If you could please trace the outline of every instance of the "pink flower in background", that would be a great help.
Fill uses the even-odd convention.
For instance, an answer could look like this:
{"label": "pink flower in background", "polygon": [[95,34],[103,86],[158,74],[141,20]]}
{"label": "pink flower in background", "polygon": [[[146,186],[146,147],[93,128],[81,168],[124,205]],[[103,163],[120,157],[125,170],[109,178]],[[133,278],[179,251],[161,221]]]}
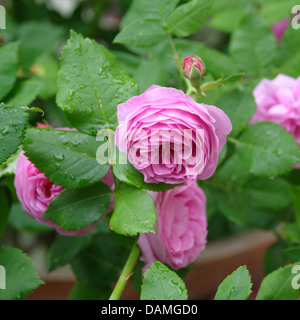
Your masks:
{"label": "pink flower in background", "polygon": [[[22,205],[23,210],[38,221],[54,228],[61,234],[68,236],[84,235],[90,232],[97,223],[95,223],[83,229],[71,231],[67,231],[63,229],[58,225],[47,219],[43,218],[43,215],[49,204],[64,188],[53,183],[38,169],[34,165],[24,154],[24,152],[21,152],[17,160],[14,184],[16,189],[17,196]],[[112,188],[114,186],[111,168],[107,175],[103,179],[102,181]],[[48,126],[38,125],[39,128]],[[113,207],[113,202],[111,202],[110,209]],[[68,128],[61,128],[65,130],[72,130]]]}
{"label": "pink flower in background", "polygon": [[288,28],[290,23],[290,19],[288,17],[283,19],[278,22],[271,25],[271,28],[276,38],[278,43],[280,44],[284,35],[285,32]]}
{"label": "pink flower in background", "polygon": [[251,123],[259,121],[273,121],[283,126],[288,132],[294,136],[299,146],[300,146],[300,76],[296,79],[280,73],[275,79],[271,80],[263,79],[254,90],[253,93],[257,106],[256,112],[250,122]]}
{"label": "pink flower in background", "polygon": [[[215,171],[217,164],[219,153],[226,141],[226,137],[230,132],[232,128],[230,120],[223,111],[214,106],[199,104],[180,90],[153,85],[142,94],[131,98],[126,102],[119,105],[117,113],[119,125],[116,131],[116,146],[127,155],[128,159],[136,169],[143,173],[145,182],[152,183],[157,183],[161,182],[173,184],[186,183],[190,184],[199,179],[208,179]],[[170,132],[172,134],[170,142]]]}
{"label": "pink flower in background", "polygon": [[194,261],[205,247],[207,234],[206,203],[206,198],[202,190],[198,186],[196,182],[190,185],[179,186],[165,192],[158,193],[150,192],[154,199],[157,215],[157,221],[155,227],[156,233],[141,234],[138,243],[142,252],[142,258],[145,262],[145,271],[151,264],[157,260],[167,264],[175,269],[182,268]]}

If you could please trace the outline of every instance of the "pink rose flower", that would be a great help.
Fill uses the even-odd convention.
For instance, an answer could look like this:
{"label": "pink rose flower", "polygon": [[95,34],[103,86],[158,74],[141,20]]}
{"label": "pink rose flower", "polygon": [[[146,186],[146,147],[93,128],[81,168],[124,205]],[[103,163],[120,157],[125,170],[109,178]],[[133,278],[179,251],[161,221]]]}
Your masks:
{"label": "pink rose flower", "polygon": [[288,28],[290,23],[290,19],[287,17],[271,25],[271,28],[277,40],[278,44],[280,44],[284,35],[285,32]]}
{"label": "pink rose flower", "polygon": [[150,192],[154,199],[157,213],[157,221],[155,227],[156,233],[141,234],[139,238],[138,243],[142,252],[142,258],[145,262],[145,271],[153,262],[158,261],[165,263],[175,269],[182,268],[194,261],[205,247],[207,234],[206,203],[206,198],[202,190],[198,186],[196,182],[190,185],[179,186],[165,192],[158,193]]}
{"label": "pink rose flower", "polygon": [[[67,236],[83,235],[88,234],[97,223],[97,222],[85,228],[68,232],[55,223],[42,217],[49,204],[64,188],[53,183],[38,169],[34,165],[24,154],[23,150],[19,156],[17,161],[14,184],[18,198],[22,205],[23,210],[38,221],[56,229],[61,234]],[[111,168],[106,176],[101,180],[113,189],[114,184]],[[113,208],[113,201],[112,199],[109,209]],[[43,125],[39,125],[38,128],[47,127]],[[62,130],[72,130],[68,128],[62,128]]]}
{"label": "pink rose flower", "polygon": [[259,121],[273,121],[283,126],[288,132],[294,136],[299,146],[300,146],[300,76],[296,79],[282,74],[279,74],[275,79],[271,80],[263,79],[254,90],[253,93],[257,106],[256,112],[250,122],[251,123]]}
{"label": "pink rose flower", "polygon": [[126,102],[119,105],[117,113],[119,125],[116,131],[116,144],[120,151],[124,152],[136,169],[143,173],[145,182],[152,183],[162,182],[172,184],[186,183],[190,184],[196,181],[197,177],[202,180],[210,177],[216,169],[219,153],[226,141],[226,137],[230,132],[232,128],[230,120],[223,111],[214,106],[199,104],[180,90],[153,85],[142,94],[131,98]]}

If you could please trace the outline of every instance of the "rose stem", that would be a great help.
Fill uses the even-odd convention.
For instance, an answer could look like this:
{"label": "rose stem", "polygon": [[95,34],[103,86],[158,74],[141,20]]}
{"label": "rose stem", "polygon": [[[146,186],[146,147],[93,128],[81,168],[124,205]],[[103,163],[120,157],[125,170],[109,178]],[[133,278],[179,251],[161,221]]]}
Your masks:
{"label": "rose stem", "polygon": [[127,259],[127,260],[125,265],[120,276],[114,289],[109,299],[110,300],[119,300],[124,290],[128,280],[128,276],[131,274],[134,267],[140,254],[140,250],[138,246],[136,240]]}

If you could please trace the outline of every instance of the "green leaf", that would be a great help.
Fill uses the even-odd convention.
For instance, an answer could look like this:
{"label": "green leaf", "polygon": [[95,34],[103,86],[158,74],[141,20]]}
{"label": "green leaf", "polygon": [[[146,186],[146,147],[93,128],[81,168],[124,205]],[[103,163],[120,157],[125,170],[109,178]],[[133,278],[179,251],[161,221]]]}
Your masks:
{"label": "green leaf", "polygon": [[125,235],[135,235],[139,233],[146,233],[150,232],[154,233],[154,226],[156,219],[156,214],[154,206],[153,198],[145,191],[123,183],[119,191],[116,195],[115,200],[115,209],[112,216],[110,221],[110,225],[111,229],[117,233]]}
{"label": "green leaf", "polygon": [[246,192],[235,189],[236,190],[231,190],[222,194],[219,199],[218,203],[219,209],[223,215],[225,215],[228,219],[234,223],[241,225],[245,225],[248,220],[250,213],[250,201],[249,196]]}
{"label": "green leaf", "polygon": [[167,16],[173,11],[179,1],[177,0],[134,0],[130,8],[126,13],[121,24],[121,30],[117,35],[114,40],[115,43],[120,43],[136,47],[150,47],[160,42],[164,38],[166,38],[166,34],[164,30]]}
{"label": "green leaf", "polygon": [[161,60],[156,58],[157,59],[147,60],[142,60],[141,64],[140,64],[135,73],[134,78],[138,83],[139,84],[140,92],[143,92],[152,85],[156,85],[165,86],[167,85],[168,77],[168,75]]}
{"label": "green leaf", "polygon": [[1,186],[0,189],[0,204],[1,202],[0,211],[0,239],[4,230],[9,216],[11,203],[10,202],[9,197],[9,193],[8,193],[6,188]]}
{"label": "green leaf", "polygon": [[165,32],[161,26],[159,20],[141,19],[133,22],[124,28],[118,33],[113,42],[136,47],[150,47],[160,42],[166,36]]}
{"label": "green leaf", "polygon": [[245,128],[252,117],[256,110],[256,104],[253,96],[251,90],[246,90],[234,89],[224,93],[218,100],[215,104],[224,111],[230,119],[232,124],[233,128],[230,135],[232,136],[236,136]]}
{"label": "green leaf", "polygon": [[42,223],[41,223],[32,217],[28,215],[25,211],[23,211],[21,203],[16,203],[12,205],[9,217],[9,224],[19,231],[22,231],[38,233],[48,232],[53,230],[54,229],[50,227]]}
{"label": "green leaf", "polygon": [[250,173],[262,176],[274,176],[282,174],[288,171],[292,166],[300,161],[300,150],[294,138],[282,127],[276,123],[268,122],[258,122],[247,127],[240,137],[239,141],[236,141],[237,145],[237,151],[246,163]]}
{"label": "green leaf", "polygon": [[12,88],[15,81],[17,77],[18,65],[18,56],[19,42],[13,42],[6,45],[0,49],[0,81],[1,85],[0,90],[0,102]]}
{"label": "green leaf", "polygon": [[74,285],[70,294],[68,298],[68,300],[108,300],[109,297],[111,293],[111,288],[108,286],[97,287],[93,286],[87,286],[77,281]]}
{"label": "green leaf", "polygon": [[96,141],[95,137],[84,134],[80,132],[72,131],[64,131],[60,130],[31,128],[27,132],[24,142],[24,148],[26,155],[36,166],[40,170],[54,183],[70,189],[75,188],[80,188],[91,185],[101,180],[107,173],[109,168],[108,164],[99,164],[96,157],[97,149],[102,144]]}
{"label": "green leaf", "polygon": [[253,206],[259,209],[269,209],[278,210],[283,209],[291,203],[292,197],[290,186],[284,179],[278,178],[273,179],[259,178],[255,178],[246,183],[243,189],[247,191],[250,196]]}
{"label": "green leaf", "polygon": [[290,262],[295,263],[300,261],[300,245],[296,245],[298,246],[294,246],[284,249],[283,252],[286,257]]}
{"label": "green leaf", "polygon": [[293,6],[298,5],[299,5],[299,1],[297,0],[276,0],[278,1],[270,0],[263,0],[265,1],[261,1],[261,6],[260,15],[270,23],[275,23],[290,15],[291,15],[291,10]]}
{"label": "green leaf", "polygon": [[286,265],[288,261],[287,260],[283,252],[283,251],[286,246],[286,244],[282,241],[278,241],[278,242],[268,248],[264,256],[264,269],[266,274],[268,274],[274,271],[280,267],[282,267]]}
{"label": "green leaf", "polygon": [[176,273],[158,261],[151,265],[149,269],[145,272],[143,282],[141,289],[141,300],[187,300],[188,298],[187,291],[184,283]]}
{"label": "green leaf", "polygon": [[297,224],[298,223],[293,222],[292,223],[288,223],[283,226],[282,230],[283,232],[290,241],[294,243],[300,244],[300,229]]}
{"label": "green leaf", "polygon": [[36,98],[39,92],[41,86],[39,82],[35,80],[27,80],[17,84],[7,97],[5,100],[8,105],[19,106],[30,105]]}
{"label": "green leaf", "polygon": [[299,290],[295,290],[292,286],[292,281],[295,275],[292,271],[294,265],[287,265],[286,267],[280,268],[266,276],[262,282],[256,298],[256,300],[296,300],[299,296]]}
{"label": "green leaf", "polygon": [[58,236],[52,244],[49,251],[49,271],[52,271],[57,268],[65,265],[69,263],[76,257],[88,246],[92,239],[90,235],[85,236],[76,236],[72,237],[66,236]]}
{"label": "green leaf", "polygon": [[[28,256],[24,254],[20,249],[14,248],[0,247],[0,265],[5,268],[6,278],[6,288],[4,291],[0,281],[0,300],[19,300],[23,299],[26,295],[43,283],[39,278]],[[1,268],[1,272],[3,275],[3,269]]]}
{"label": "green leaf", "polygon": [[58,74],[58,81],[57,104],[61,107],[69,121],[77,128],[82,131],[91,134],[96,135],[98,130],[106,127],[115,128],[117,125],[116,109],[118,104],[122,103],[137,93],[137,87],[135,82],[117,65],[116,58],[103,46],[88,38],[85,39],[80,35],[72,31],[71,36],[67,44],[62,53],[61,68]]}
{"label": "green leaf", "polygon": [[186,37],[194,33],[199,30],[204,23],[209,13],[213,1],[207,0],[193,0],[176,8],[167,18],[167,27],[170,32],[176,36],[181,37]]}
{"label": "green leaf", "polygon": [[242,19],[252,7],[253,5],[251,0],[227,0],[225,1],[219,0],[213,2],[213,6],[211,12],[211,18],[208,23],[210,27],[211,27],[224,32],[230,33],[238,28]]}
{"label": "green leaf", "polygon": [[113,165],[113,171],[115,176],[121,181],[125,182],[130,185],[140,188],[157,192],[160,192],[165,191],[174,187],[179,186],[177,185],[173,185],[162,183],[148,183],[144,182],[144,175],[134,168],[132,164],[131,164],[128,160],[126,164],[120,164],[118,163]]}
{"label": "green leaf", "polygon": [[269,25],[260,17],[254,13],[249,13],[241,22],[241,26],[233,32],[229,48],[230,53],[237,63],[240,70],[245,72],[248,76],[255,77],[261,77],[272,70],[274,63],[276,54],[277,44]]}
{"label": "green leaf", "polygon": [[216,294],[214,300],[247,300],[252,291],[251,289],[252,287],[251,278],[248,270],[246,266],[241,266],[230,275],[226,277],[226,278],[219,286]]}
{"label": "green leaf", "polygon": [[1,147],[0,152],[0,164],[6,161],[11,155],[17,151],[19,146],[22,142],[24,137],[25,131],[26,126],[28,118],[28,114],[21,108],[5,106],[4,104],[0,104],[0,143]]}
{"label": "green leaf", "polygon": [[94,236],[90,244],[71,264],[73,270],[78,280],[83,284],[89,286],[105,286],[110,284],[115,280],[122,269],[128,257],[129,249],[123,245],[123,246],[114,240],[111,233],[109,234],[102,234]]}
{"label": "green leaf", "polygon": [[18,37],[21,41],[20,50],[20,59],[23,65],[26,69],[30,69],[33,62],[40,56],[45,53],[56,53],[56,51],[64,39],[65,35],[65,29],[61,26],[51,24],[47,22],[37,21],[28,21],[19,25],[18,27],[19,32]]}
{"label": "green leaf", "polygon": [[57,74],[59,69],[59,62],[52,54],[46,53],[36,59],[34,63],[31,67],[31,71],[34,75],[33,79],[37,80],[40,85],[39,96],[43,99],[48,99],[55,95],[57,91],[57,86],[56,82],[57,78]]}
{"label": "green leaf", "polygon": [[96,222],[102,217],[109,207],[111,196],[111,189],[104,183],[100,182],[92,186],[81,189],[70,190],[66,189],[60,192],[60,194],[51,201],[43,216],[45,218],[57,224],[67,231],[82,229],[91,225]]}

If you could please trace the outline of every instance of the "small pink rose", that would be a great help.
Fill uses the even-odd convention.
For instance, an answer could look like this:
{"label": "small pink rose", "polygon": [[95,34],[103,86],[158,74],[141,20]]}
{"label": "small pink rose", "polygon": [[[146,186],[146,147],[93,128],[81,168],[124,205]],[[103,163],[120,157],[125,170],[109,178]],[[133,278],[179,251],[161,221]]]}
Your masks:
{"label": "small pink rose", "polygon": [[250,122],[251,123],[259,121],[273,121],[283,126],[288,132],[294,136],[299,146],[300,146],[300,76],[296,79],[286,75],[280,74],[272,80],[263,79],[254,90],[253,93],[257,106],[256,112]]}
{"label": "small pink rose", "polygon": [[205,247],[207,234],[206,202],[206,198],[202,190],[198,186],[196,182],[189,186],[187,185],[179,186],[165,192],[157,193],[149,193],[153,196],[157,213],[157,219],[155,227],[155,233],[141,234],[138,243],[142,252],[142,258],[145,262],[144,272],[153,262],[157,260],[170,266],[175,269],[182,268],[194,261]]}
{"label": "small pink rose", "polygon": [[[23,210],[38,221],[54,228],[61,234],[68,236],[83,235],[88,234],[97,223],[95,223],[83,229],[71,231],[67,231],[63,229],[58,225],[47,219],[43,218],[43,215],[49,204],[64,188],[53,183],[38,169],[34,165],[24,154],[23,150],[17,159],[15,178],[14,183],[18,199],[21,202]],[[111,169],[102,181],[112,188],[114,187]],[[74,130],[76,129],[62,128],[60,130]],[[110,206],[111,210],[113,206],[113,199]],[[38,126],[41,127],[48,127],[46,126]]]}

